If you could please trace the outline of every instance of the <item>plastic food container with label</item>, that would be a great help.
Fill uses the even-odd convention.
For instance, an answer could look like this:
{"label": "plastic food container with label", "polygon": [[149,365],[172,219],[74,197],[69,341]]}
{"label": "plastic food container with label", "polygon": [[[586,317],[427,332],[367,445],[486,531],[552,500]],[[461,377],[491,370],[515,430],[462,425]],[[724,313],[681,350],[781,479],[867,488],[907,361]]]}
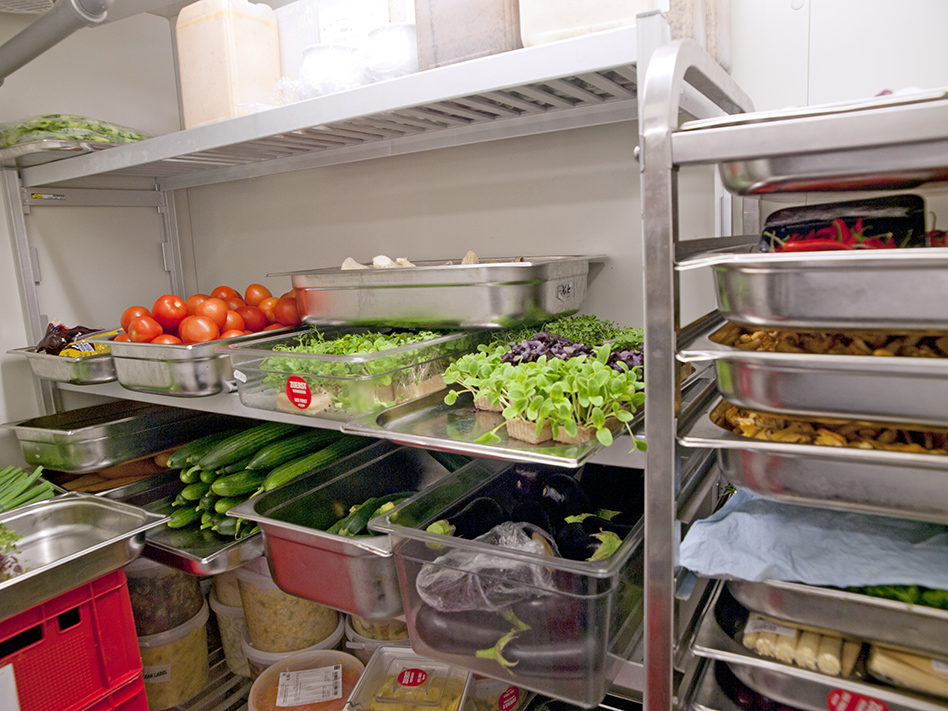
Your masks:
{"label": "plastic food container with label", "polygon": [[419,68],[422,70],[511,50],[521,47],[517,0],[415,0],[415,10]]}
{"label": "plastic food container with label", "polygon": [[255,4],[245,0],[200,0],[180,10],[175,26],[179,79],[184,125],[189,128],[239,116],[280,105],[278,84],[281,74],[278,23],[274,11],[265,4]]}
{"label": "plastic food container with label", "polygon": [[575,36],[597,32],[635,23],[637,14],[652,9],[653,0],[587,0],[581,2],[577,0],[519,0],[519,12],[521,37],[524,46],[532,46],[564,39]]}
{"label": "plastic food container with label", "polygon": [[242,641],[246,632],[246,624],[244,612],[242,606],[232,606],[221,603],[212,589],[208,598],[211,609],[215,615],[227,666],[235,674],[246,677],[251,677],[247,659],[242,648]]}
{"label": "plastic food container with label", "polygon": [[410,648],[410,643],[406,627],[404,633],[404,638],[375,638],[356,631],[355,626],[355,615],[345,621],[345,634],[346,638],[345,649],[365,663],[369,661],[376,649],[381,646],[396,646]]}
{"label": "plastic food container with label", "polygon": [[315,650],[294,653],[265,670],[253,683],[248,698],[248,711],[275,711],[281,708],[287,708],[293,711],[337,711],[343,708],[359,681],[365,666],[353,656],[336,650]]}
{"label": "plastic food container with label", "polygon": [[213,578],[213,588],[219,602],[225,605],[235,607],[240,607],[242,603],[240,596],[236,569],[217,574]]}
{"label": "plastic food container with label", "polygon": [[418,711],[457,711],[463,708],[471,679],[471,674],[464,669],[441,662],[425,658],[406,648],[395,646],[382,646],[377,649],[371,658],[347,705],[348,711],[390,711],[394,709]]}
{"label": "plastic food container with label", "polygon": [[145,558],[139,557],[125,568],[136,631],[140,637],[155,635],[175,628],[193,618],[200,610],[204,602],[199,579],[195,576]]}
{"label": "plastic food container with label", "polygon": [[255,648],[268,652],[292,652],[309,647],[324,640],[335,632],[339,624],[339,612],[315,602],[285,593],[276,584],[269,575],[252,569],[246,564],[237,571],[240,594],[250,640]]}
{"label": "plastic food container with label", "polygon": [[138,637],[138,644],[142,659],[145,688],[150,711],[160,711],[174,706],[191,698],[199,692],[208,681],[209,671],[206,626],[209,614],[206,602],[197,614],[183,624],[162,633]]}
{"label": "plastic food container with label", "polygon": [[321,650],[330,650],[340,648],[346,628],[345,617],[340,616],[339,622],[334,632],[324,640],[306,648],[289,652],[268,652],[260,650],[253,646],[248,633],[245,631],[240,642],[242,654],[247,661],[250,678],[255,679],[264,671],[271,666],[282,661],[292,655],[304,652],[311,652]]}
{"label": "plastic food container with label", "polygon": [[501,680],[475,675],[472,680],[468,694],[465,711],[519,711],[526,703],[529,693],[505,680]]}

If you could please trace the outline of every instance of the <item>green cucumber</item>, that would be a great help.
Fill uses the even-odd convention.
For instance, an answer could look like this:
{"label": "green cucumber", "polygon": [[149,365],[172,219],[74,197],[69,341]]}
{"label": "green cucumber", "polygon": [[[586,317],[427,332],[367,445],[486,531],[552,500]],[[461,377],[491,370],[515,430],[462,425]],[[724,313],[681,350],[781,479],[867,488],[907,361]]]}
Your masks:
{"label": "green cucumber", "polygon": [[230,509],[244,502],[246,498],[242,497],[224,497],[217,499],[214,505],[215,513],[225,513]]}
{"label": "green cucumber", "polygon": [[167,527],[176,529],[184,527],[197,521],[200,517],[201,513],[194,508],[178,508],[172,513],[171,517],[167,523]]}
{"label": "green cucumber", "polygon": [[366,438],[351,436],[344,436],[325,448],[285,463],[274,469],[267,475],[262,487],[264,491],[269,491],[298,477],[307,474],[327,465],[363,447],[370,441]]}
{"label": "green cucumber", "polygon": [[240,431],[243,428],[233,428],[223,431],[210,434],[194,440],[181,446],[169,456],[167,464],[170,469],[183,468],[189,463],[194,462],[196,457],[200,457],[212,447],[227,438]]}
{"label": "green cucumber", "polygon": [[210,485],[203,482],[197,482],[187,485],[180,493],[181,497],[188,501],[195,502],[207,493],[210,488]]}
{"label": "green cucumber", "polygon": [[217,478],[218,475],[216,471],[200,470],[199,478],[200,482],[210,484]]}
{"label": "green cucumber", "polygon": [[250,467],[247,466],[253,457],[248,457],[238,461],[224,466],[216,470],[216,475],[227,475],[239,472]]}
{"label": "green cucumber", "polygon": [[211,490],[216,494],[223,497],[231,498],[244,495],[249,494],[259,488],[263,483],[267,475],[264,473],[246,470],[238,473],[219,478],[211,485]]}
{"label": "green cucumber", "polygon": [[270,470],[284,463],[320,449],[337,440],[341,437],[341,433],[329,430],[310,429],[293,436],[284,438],[266,445],[256,452],[246,466],[247,469],[258,470]]}
{"label": "green cucumber", "polygon": [[191,466],[180,471],[179,478],[184,484],[192,484],[198,482],[200,479],[201,469],[197,466]]}
{"label": "green cucumber", "polygon": [[234,434],[215,445],[197,461],[202,469],[215,470],[224,466],[241,460],[253,454],[263,446],[297,431],[299,427],[295,425],[271,422],[266,422]]}
{"label": "green cucumber", "polygon": [[364,534],[367,524],[380,507],[388,503],[403,499],[416,493],[412,491],[402,491],[368,499],[358,507],[345,526],[340,527],[337,533],[343,536],[355,536]]}
{"label": "green cucumber", "polygon": [[210,490],[199,499],[196,509],[203,511],[213,511],[215,508],[215,503],[221,498]]}
{"label": "green cucumber", "polygon": [[211,528],[218,534],[223,536],[236,537],[236,536],[241,519],[230,517],[223,514],[216,514],[223,518],[219,520],[215,518],[215,523]]}

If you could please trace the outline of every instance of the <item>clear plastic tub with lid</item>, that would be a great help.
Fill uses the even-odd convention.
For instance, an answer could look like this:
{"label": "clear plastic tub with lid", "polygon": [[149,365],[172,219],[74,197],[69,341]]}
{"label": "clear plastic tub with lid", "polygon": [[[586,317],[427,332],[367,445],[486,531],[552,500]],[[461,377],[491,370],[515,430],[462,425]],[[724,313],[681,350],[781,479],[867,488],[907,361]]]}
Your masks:
{"label": "clear plastic tub with lid", "polygon": [[383,639],[375,638],[359,632],[355,628],[355,616],[346,619],[345,626],[346,641],[343,648],[367,664],[377,648],[381,646],[396,646],[410,648],[410,641],[408,637],[407,626],[404,630],[404,637],[399,639]]}
{"label": "clear plastic tub with lid", "polygon": [[290,652],[267,652],[256,648],[250,640],[249,633],[245,630],[240,641],[241,652],[247,663],[250,678],[255,679],[269,667],[283,661],[292,655],[304,652],[311,652],[321,650],[330,650],[340,648],[345,631],[346,624],[344,619],[341,615],[336,629],[330,636],[319,642],[303,649]]}
{"label": "clear plastic tub with lid", "polygon": [[463,708],[472,675],[467,670],[438,661],[425,658],[406,648],[394,646],[383,646],[378,648],[372,656],[346,707],[350,711],[458,711]]}
{"label": "clear plastic tub with lid", "polygon": [[294,653],[265,670],[254,682],[250,690],[247,707],[249,711],[341,711],[356,687],[364,669],[363,663],[351,655],[334,650],[315,650]]}
{"label": "clear plastic tub with lid", "polygon": [[130,597],[137,634],[141,636],[155,635],[178,626],[192,618],[199,612],[204,602],[198,577],[145,558],[139,557],[125,568]]}
{"label": "clear plastic tub with lid", "polygon": [[519,0],[519,14],[521,38],[525,47],[556,41],[572,37],[635,24],[637,14],[652,9],[654,0],[587,0],[581,2],[577,0]]}
{"label": "clear plastic tub with lid", "polygon": [[191,698],[199,692],[208,681],[209,671],[206,625],[209,617],[208,607],[205,602],[196,615],[181,625],[161,633],[139,637],[138,642],[142,660],[145,688],[150,711],[158,711],[172,707]]}
{"label": "clear plastic tub with lid", "polygon": [[242,641],[246,632],[246,623],[242,606],[232,606],[221,603],[217,597],[214,590],[211,590],[208,600],[211,608],[215,615],[227,666],[236,675],[247,677],[251,677],[247,659],[242,648]]}

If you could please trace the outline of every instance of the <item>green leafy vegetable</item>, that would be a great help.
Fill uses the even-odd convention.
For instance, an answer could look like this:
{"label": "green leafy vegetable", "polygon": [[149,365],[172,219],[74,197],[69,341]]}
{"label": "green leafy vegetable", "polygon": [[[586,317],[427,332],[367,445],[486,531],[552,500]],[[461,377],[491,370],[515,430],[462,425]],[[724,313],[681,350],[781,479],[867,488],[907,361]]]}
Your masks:
{"label": "green leafy vegetable", "polygon": [[76,140],[92,142],[125,143],[142,140],[147,137],[138,131],[112,123],[68,114],[48,114],[31,118],[15,124],[0,128],[0,148],[41,140]]}

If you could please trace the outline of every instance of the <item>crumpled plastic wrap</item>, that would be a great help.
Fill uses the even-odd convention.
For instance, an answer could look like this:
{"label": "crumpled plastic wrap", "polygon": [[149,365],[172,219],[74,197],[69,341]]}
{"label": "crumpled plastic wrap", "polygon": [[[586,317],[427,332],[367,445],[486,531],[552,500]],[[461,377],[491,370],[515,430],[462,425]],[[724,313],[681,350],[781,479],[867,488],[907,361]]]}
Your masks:
{"label": "crumpled plastic wrap", "polygon": [[[536,588],[546,588],[552,586],[552,575],[548,567],[490,553],[480,553],[457,548],[422,566],[415,582],[418,594],[426,604],[442,612],[454,612],[470,610],[496,611],[536,593]],[[538,527],[520,522],[503,522],[474,540],[493,546],[542,555],[549,552],[544,545],[530,536],[531,532],[539,532],[549,544],[549,536]]]}
{"label": "crumpled plastic wrap", "polygon": [[143,140],[147,135],[133,129],[106,121],[98,120],[70,114],[47,114],[29,118],[18,122],[0,125],[0,148],[43,140],[58,140],[100,142],[120,144]]}

